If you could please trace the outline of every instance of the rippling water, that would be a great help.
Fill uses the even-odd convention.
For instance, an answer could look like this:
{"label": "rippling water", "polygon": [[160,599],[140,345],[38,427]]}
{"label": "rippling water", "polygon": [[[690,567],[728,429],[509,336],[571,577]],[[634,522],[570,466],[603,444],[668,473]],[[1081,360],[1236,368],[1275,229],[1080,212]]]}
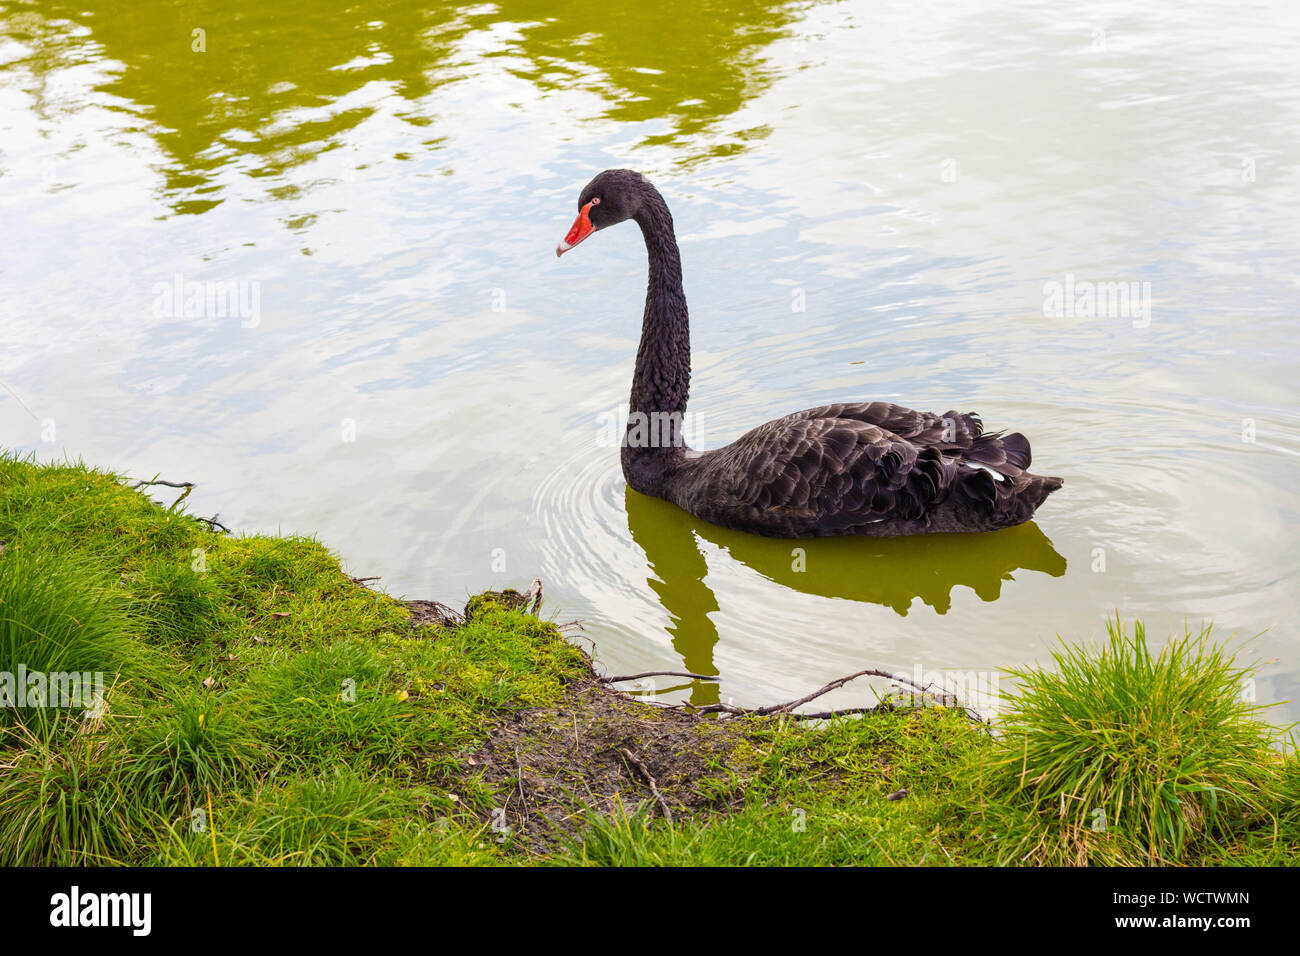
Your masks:
{"label": "rippling water", "polygon": [[[0,5],[0,320],[0,441],[49,459],[70,455],[129,474],[198,480],[194,507],[240,529],[318,534],[358,574],[381,574],[391,592],[444,600],[541,576],[557,618],[580,619],[610,669],[685,668],[726,678],[673,691],[752,704],[796,695],[858,667],[989,672],[1043,658],[1054,636],[1092,637],[1110,614],[1145,617],[1157,635],[1210,620],[1264,661],[1259,700],[1288,701],[1297,683],[1299,278],[1300,10],[1286,3],[1169,5],[1162,13],[1119,3],[960,3],[508,2],[433,6],[363,0],[342,11],[307,3],[48,2]],[[719,530],[625,488],[607,429],[627,398],[644,290],[644,250],[633,226],[609,231],[558,262],[552,252],[587,178],[606,166],[634,166],[659,183],[676,217],[692,314],[696,444],[713,448],[765,419],[832,400],[886,399],[929,410],[970,409],[1032,438],[1036,471],[1067,479],[1030,525],[987,536],[782,543]],[[192,296],[196,283],[230,283],[232,309]]]}

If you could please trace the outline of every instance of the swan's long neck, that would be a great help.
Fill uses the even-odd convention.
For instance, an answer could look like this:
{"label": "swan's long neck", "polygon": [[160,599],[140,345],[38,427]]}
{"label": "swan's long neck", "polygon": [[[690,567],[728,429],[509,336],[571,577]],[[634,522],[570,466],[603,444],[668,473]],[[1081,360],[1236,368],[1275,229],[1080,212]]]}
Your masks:
{"label": "swan's long neck", "polygon": [[690,378],[690,349],[688,311],[682,285],[680,258],[669,211],[658,191],[651,191],[636,219],[642,230],[649,258],[649,273],[643,325],[630,399],[630,413],[622,456],[625,474],[634,488],[659,480],[667,464],[680,456],[684,447],[683,418],[687,404]]}

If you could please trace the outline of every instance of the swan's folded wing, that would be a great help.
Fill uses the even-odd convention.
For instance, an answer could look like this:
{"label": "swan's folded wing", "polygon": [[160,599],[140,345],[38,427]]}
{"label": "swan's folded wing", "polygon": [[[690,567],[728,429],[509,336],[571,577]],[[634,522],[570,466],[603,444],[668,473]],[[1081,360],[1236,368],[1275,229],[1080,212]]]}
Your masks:
{"label": "swan's folded wing", "polygon": [[932,506],[943,501],[956,476],[956,463],[934,448],[918,446],[878,426],[851,418],[803,417],[801,413],[756,428],[723,451],[718,470],[729,477],[736,504],[765,511],[774,509],[815,519],[824,529],[846,528],[888,518],[919,521]]}
{"label": "swan's folded wing", "polygon": [[955,449],[967,448],[984,433],[982,422],[978,414],[970,412],[962,413],[952,410],[939,414],[924,412],[885,402],[868,402],[864,403],[845,403],[814,408],[797,413],[789,418],[852,420],[873,425],[891,434],[918,445]]}

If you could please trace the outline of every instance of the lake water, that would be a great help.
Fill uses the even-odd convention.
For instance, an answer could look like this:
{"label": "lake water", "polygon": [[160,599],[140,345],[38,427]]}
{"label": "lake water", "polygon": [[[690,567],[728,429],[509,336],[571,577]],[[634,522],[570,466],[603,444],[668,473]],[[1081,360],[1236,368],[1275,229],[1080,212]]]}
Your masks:
{"label": "lake water", "polygon": [[[720,672],[723,686],[661,680],[660,691],[755,705],[791,698],[860,667],[963,676],[1044,660],[1056,636],[1095,640],[1109,614],[1143,617],[1157,636],[1207,621],[1265,663],[1256,690],[1261,703],[1289,701],[1300,681],[1297,519],[1300,515],[1300,175],[1300,8],[1288,2],[1168,4],[1162,13],[1122,3],[877,2],[499,2],[417,8],[411,2],[297,3],[49,1],[0,7],[0,441],[48,460],[71,456],[133,476],[196,480],[193,509],[243,531],[313,534],[391,592],[461,604],[468,593],[542,578],[553,615],[581,621],[608,669]],[[634,225],[609,230],[558,261],[553,252],[588,178],[613,165],[640,169],[661,187],[676,217],[693,323],[692,412],[698,447],[716,447],[769,418],[829,401],[882,399],[928,410],[978,410],[990,427],[1020,429],[1032,439],[1035,471],[1066,478],[1032,524],[996,534],[888,540],[772,541],[719,530],[625,488],[609,432],[628,393],[644,295],[645,253]],[[824,700],[844,707],[871,700],[868,687],[850,687]]]}

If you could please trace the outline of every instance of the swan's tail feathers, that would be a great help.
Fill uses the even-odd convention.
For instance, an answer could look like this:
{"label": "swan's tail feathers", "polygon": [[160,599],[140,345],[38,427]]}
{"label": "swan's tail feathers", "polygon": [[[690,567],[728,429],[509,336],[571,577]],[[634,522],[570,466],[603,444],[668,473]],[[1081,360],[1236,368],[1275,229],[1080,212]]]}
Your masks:
{"label": "swan's tail feathers", "polygon": [[981,434],[964,453],[964,457],[968,464],[980,466],[1001,476],[1016,476],[1028,469],[1031,458],[1029,442],[1021,433],[1014,433],[1006,435],[1001,433]]}
{"label": "swan's tail feathers", "polygon": [[1007,462],[1022,470],[1027,470],[1031,462],[1031,451],[1029,442],[1023,434],[1017,432],[1003,436],[1000,441]]}
{"label": "swan's tail feathers", "polygon": [[939,441],[942,445],[963,448],[969,446],[983,436],[983,424],[979,415],[973,412],[961,413],[950,409],[942,415],[943,434]]}
{"label": "swan's tail feathers", "polygon": [[1050,494],[1063,486],[1063,478],[1048,476],[1027,475],[1032,481],[1030,491],[1035,508],[1041,505]]}

